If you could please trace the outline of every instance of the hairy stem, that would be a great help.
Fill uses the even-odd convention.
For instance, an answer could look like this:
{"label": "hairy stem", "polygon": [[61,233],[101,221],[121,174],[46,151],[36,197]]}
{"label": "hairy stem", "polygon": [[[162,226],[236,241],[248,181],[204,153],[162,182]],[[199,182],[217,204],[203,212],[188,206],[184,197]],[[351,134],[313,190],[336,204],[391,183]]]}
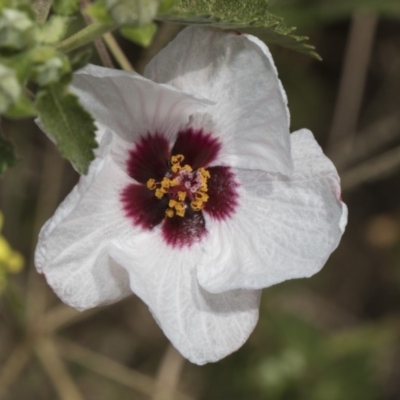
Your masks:
{"label": "hairy stem", "polygon": [[34,13],[35,13],[36,21],[41,24],[45,22],[46,21],[52,5],[53,1],[54,0],[34,0],[31,6]]}
{"label": "hairy stem", "polygon": [[103,38],[107,46],[114,57],[117,61],[121,68],[126,71],[134,71],[134,69],[128,59],[111,33],[107,33],[103,35]]}
{"label": "hairy stem", "polygon": [[[103,65],[108,68],[115,68],[109,53],[101,37],[99,37],[94,40],[94,45]],[[80,0],[80,7],[81,13],[87,25],[91,25],[94,21],[89,15],[85,13],[85,9],[90,5],[90,0]]]}
{"label": "hairy stem", "polygon": [[89,25],[80,31],[71,36],[57,44],[55,47],[58,50],[65,53],[72,51],[91,42],[97,38],[110,31],[117,28],[117,25],[112,23],[96,22],[90,25]]}

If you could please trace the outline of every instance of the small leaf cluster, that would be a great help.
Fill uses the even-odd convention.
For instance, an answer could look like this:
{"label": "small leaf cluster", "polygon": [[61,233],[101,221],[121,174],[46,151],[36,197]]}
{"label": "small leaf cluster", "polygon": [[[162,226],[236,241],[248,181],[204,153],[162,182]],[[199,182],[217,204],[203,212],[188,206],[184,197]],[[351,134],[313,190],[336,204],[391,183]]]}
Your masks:
{"label": "small leaf cluster", "polygon": [[152,20],[168,21],[173,23],[202,25],[254,34],[266,42],[283,46],[310,55],[315,58],[320,59],[313,46],[307,43],[308,37],[295,35],[296,28],[286,26],[282,18],[270,12],[268,0],[251,0],[239,2],[234,0],[98,0],[88,10],[89,16],[104,22],[116,22],[121,28],[120,32],[123,36],[144,47],[150,44],[157,28]]}
{"label": "small leaf cluster", "polygon": [[158,15],[163,14],[172,9],[177,0],[99,0],[87,8],[87,12],[92,18],[106,23],[113,22],[119,26],[121,35],[135,43],[145,47],[149,46],[157,30],[157,26],[154,22]]}
{"label": "small leaf cluster", "polygon": [[308,38],[304,36],[299,36],[295,34],[295,28],[286,26],[282,18],[273,14],[269,10],[268,0],[252,0],[239,2],[235,0],[179,0],[174,6],[164,13],[158,19],[177,23],[192,24],[217,27],[217,28],[234,30],[259,36],[264,42],[280,45],[312,56],[315,58],[320,59],[319,55],[315,52],[315,48],[307,43]]}
{"label": "small leaf cluster", "polygon": [[26,88],[28,82],[36,87],[41,88],[52,84],[71,74],[71,68],[68,58],[64,55],[57,52],[51,45],[60,40],[66,33],[68,17],[58,15],[54,15],[45,23],[41,25],[36,23],[34,14],[25,1],[6,1],[0,2],[0,114],[13,118],[35,116],[36,112],[34,104],[28,95]]}
{"label": "small leaf cluster", "polygon": [[[69,92],[68,87],[71,80],[73,71],[83,66],[87,59],[87,53],[81,53],[72,60],[66,55],[55,49],[54,45],[65,36],[72,14],[78,10],[78,0],[56,0],[53,4],[53,13],[49,19],[41,24],[36,21],[34,11],[27,0],[0,0],[0,115],[10,118],[21,118],[39,116],[46,131],[55,142],[64,156],[69,159],[80,173],[86,173],[90,162],[93,158],[93,148],[97,146],[94,137],[95,126],[92,118],[80,105],[76,96]],[[15,163],[15,159],[11,143],[0,137],[0,157],[2,161],[0,173],[7,167]],[[70,126],[77,130],[72,135]]]}

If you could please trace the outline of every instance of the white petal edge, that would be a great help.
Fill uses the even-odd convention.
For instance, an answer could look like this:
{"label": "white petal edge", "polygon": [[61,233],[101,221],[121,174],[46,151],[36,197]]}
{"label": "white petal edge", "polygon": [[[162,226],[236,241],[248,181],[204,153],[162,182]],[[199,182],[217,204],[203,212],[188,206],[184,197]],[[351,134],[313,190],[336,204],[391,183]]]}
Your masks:
{"label": "white petal edge", "polygon": [[35,254],[35,264],[38,272],[44,274],[47,281],[62,301],[75,308],[82,310],[99,305],[115,302],[131,294],[128,276],[125,270],[109,257],[106,248],[109,242],[115,238],[133,229],[130,222],[123,215],[122,207],[119,202],[119,191],[133,181],[119,168],[110,155],[114,138],[108,130],[104,135],[100,144],[98,155],[90,166],[88,175],[81,177],[79,182],[58,208],[52,218],[47,221],[40,232]]}
{"label": "white petal edge", "polygon": [[207,110],[212,120],[213,132],[222,142],[223,146],[218,163],[241,168],[258,169],[272,172],[291,173],[293,166],[290,154],[289,117],[286,95],[278,78],[275,66],[269,51],[263,42],[250,35],[245,35],[209,28],[191,26],[185,29],[164,49],[150,62],[145,71],[145,76],[159,83],[167,83],[181,91],[197,97],[210,99],[217,104]]}
{"label": "white petal edge", "polygon": [[318,272],[338,245],[347,222],[347,207],[340,199],[340,180],[333,164],[323,153],[310,131],[304,129],[291,134],[293,157],[295,168],[293,175],[288,177],[278,174],[268,174],[261,171],[236,170],[237,178],[241,185],[239,189],[240,205],[235,215],[230,219],[220,222],[207,219],[207,226],[213,226],[209,229],[212,246],[205,247],[205,254],[198,267],[197,274],[200,284],[208,291],[218,293],[238,288],[257,289],[270,286],[289,279],[309,277]]}
{"label": "white petal edge", "polygon": [[158,324],[174,346],[186,358],[199,365],[217,361],[235,351],[244,344],[257,322],[261,291],[250,291],[238,290],[216,295],[207,292],[198,285],[195,270],[195,266],[202,254],[201,244],[196,244],[192,248],[180,249],[172,249],[162,240],[159,228],[123,241],[117,240],[110,245],[110,253],[115,260],[129,271],[131,290],[139,296],[148,306]]}

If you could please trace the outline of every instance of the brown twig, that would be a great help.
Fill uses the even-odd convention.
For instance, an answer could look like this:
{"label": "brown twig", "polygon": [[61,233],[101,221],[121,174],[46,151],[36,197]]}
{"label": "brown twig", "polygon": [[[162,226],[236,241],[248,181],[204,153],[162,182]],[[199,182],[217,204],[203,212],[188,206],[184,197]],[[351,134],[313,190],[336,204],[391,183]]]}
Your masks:
{"label": "brown twig", "polygon": [[400,170],[400,146],[399,146],[365,162],[342,174],[342,190],[344,191],[353,189],[363,183],[374,181],[380,179]]}
{"label": "brown twig", "polygon": [[[339,171],[343,171],[350,165],[365,160],[369,157],[375,155],[378,151],[382,150],[387,146],[393,143],[395,140],[400,138],[400,116],[396,114],[386,116],[371,124],[361,131],[354,135],[354,142],[353,137],[345,138],[337,147],[336,151],[331,154],[330,157],[335,164]],[[346,156],[341,149],[350,147],[353,141],[352,151],[350,156]]]}
{"label": "brown twig", "polygon": [[37,355],[54,386],[61,400],[85,400],[72,379],[67,369],[59,355],[56,347],[51,339],[47,338],[43,338],[36,344],[35,348]]}
{"label": "brown twig", "polygon": [[[152,400],[174,400],[173,390],[175,390],[178,385],[180,377],[185,360],[177,350],[170,344],[167,349],[159,367],[156,380],[157,381],[155,393]],[[166,390],[167,387],[170,390]]]}
{"label": "brown twig", "polygon": [[49,311],[48,311],[46,315],[42,317],[42,321],[41,323],[47,333],[51,333],[68,326],[79,322],[94,315],[95,315],[103,310],[101,307],[91,309],[84,312],[80,312],[72,308],[61,303]]}
{"label": "brown twig", "polygon": [[[115,68],[115,67],[109,54],[107,48],[101,38],[96,38],[94,41],[94,45],[103,65],[106,67],[111,68]],[[90,0],[80,0],[80,7],[81,13],[87,25],[91,25],[93,22],[92,18],[85,13],[85,10],[88,5],[90,5]]]}
{"label": "brown twig", "polygon": [[[42,173],[38,191],[37,205],[35,210],[32,237],[32,241],[31,254],[33,254],[37,239],[40,229],[46,220],[51,216],[58,204],[63,180],[62,177],[65,163],[51,142],[47,140],[45,145],[43,158]],[[33,257],[30,257],[28,281],[26,304],[27,321],[29,326],[42,314],[46,307],[46,302],[47,288],[44,283],[44,279],[38,275],[33,265]]]}
{"label": "brown twig", "polygon": [[[378,18],[376,14],[357,11],[353,16],[349,36],[343,68],[339,91],[327,148],[327,152],[330,153],[337,143],[348,137],[352,132],[356,132],[357,124],[359,113],[361,107],[365,84]],[[348,147],[340,150],[348,154],[351,148],[351,142],[347,141]]]}
{"label": "brown twig", "polygon": [[[57,343],[61,353],[66,359],[77,363],[97,373],[118,383],[149,396],[153,396],[156,383],[155,380],[143,374],[125,367],[117,362],[106,357],[84,348],[68,340],[64,339],[58,338]],[[194,400],[189,396],[174,390],[173,395],[173,400]],[[166,386],[164,390],[169,390]]]}
{"label": "brown twig", "polygon": [[134,69],[130,62],[121,49],[118,43],[115,39],[112,33],[109,32],[105,34],[104,33],[103,38],[108,48],[122,69],[126,71],[134,71]]}
{"label": "brown twig", "polygon": [[8,359],[2,367],[0,374],[0,399],[4,398],[8,391],[10,386],[15,382],[25,366],[28,362],[30,358],[30,354],[29,347],[24,343],[20,343],[12,352]]}

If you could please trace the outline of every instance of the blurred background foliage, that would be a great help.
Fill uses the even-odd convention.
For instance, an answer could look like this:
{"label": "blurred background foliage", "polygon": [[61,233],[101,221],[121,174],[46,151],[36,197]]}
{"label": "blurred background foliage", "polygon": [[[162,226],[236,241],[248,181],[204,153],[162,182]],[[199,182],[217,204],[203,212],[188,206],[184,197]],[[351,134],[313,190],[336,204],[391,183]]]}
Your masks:
{"label": "blurred background foliage", "polygon": [[[322,62],[281,47],[271,48],[288,97],[292,118],[292,130],[304,127],[312,129],[319,142],[338,167],[343,183],[343,198],[350,208],[349,225],[341,243],[321,273],[311,279],[287,282],[264,291],[259,324],[247,343],[237,352],[218,363],[200,367],[183,360],[174,352],[142,302],[134,296],[115,305],[80,314],[60,304],[33,267],[32,254],[39,229],[76,182],[78,176],[31,120],[2,122],[4,133],[16,144],[18,164],[7,172],[0,182],[0,207],[4,216],[4,224],[0,239],[0,276],[12,264],[11,257],[19,258],[12,271],[22,267],[22,257],[13,252],[9,244],[26,258],[26,268],[19,275],[7,276],[8,283],[0,298],[0,398],[10,400],[86,399],[107,400],[141,399],[248,400],[400,400],[400,189],[400,5],[399,1],[347,0],[277,0],[271,3],[271,12],[283,16],[289,26],[297,26],[300,35],[308,35],[322,57]],[[149,48],[139,47],[117,35],[117,40],[133,67],[140,73],[146,64],[182,27],[158,22],[158,30]],[[92,62],[102,63],[94,51]],[[175,393],[168,393],[167,385],[174,387]],[[112,55],[111,62],[117,66],[117,61]],[[82,19],[73,23],[83,25]]]}

